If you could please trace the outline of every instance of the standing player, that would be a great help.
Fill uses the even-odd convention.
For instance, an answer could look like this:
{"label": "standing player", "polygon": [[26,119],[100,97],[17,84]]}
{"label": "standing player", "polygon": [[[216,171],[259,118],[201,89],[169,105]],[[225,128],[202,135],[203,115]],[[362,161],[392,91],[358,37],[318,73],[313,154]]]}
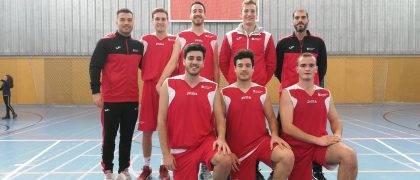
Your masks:
{"label": "standing player", "polygon": [[[249,179],[256,175],[256,162],[261,161],[274,169],[274,179],[287,179],[293,167],[294,160],[293,153],[290,149],[290,146],[278,136],[278,125],[272,107],[269,95],[266,88],[251,81],[254,70],[254,56],[251,50],[242,50],[237,52],[234,58],[234,68],[237,79],[236,82],[222,89],[221,93],[224,101],[215,103],[215,115],[219,122],[224,122],[226,116],[226,139],[233,154],[234,163],[231,178],[241,180]],[[271,137],[266,128],[266,118],[270,128]]]}
{"label": "standing player", "polygon": [[[342,143],[342,126],[334,105],[330,91],[315,85],[314,81],[317,69],[315,56],[310,53],[304,53],[298,58],[297,63],[296,70],[299,76],[299,82],[283,90],[280,103],[280,109],[281,121],[283,128],[283,139],[289,143],[295,155],[295,162],[293,170],[289,177],[290,180],[307,180],[312,179],[311,166],[313,160],[329,169],[333,168],[334,166],[339,165],[337,179],[356,179],[357,175],[357,160],[355,151],[348,146]],[[333,135],[328,135],[326,128],[328,118]]]}
{"label": "standing player", "polygon": [[[299,78],[295,71],[297,59],[301,54],[307,52],[312,53],[316,57],[318,69],[317,75],[316,75],[314,80],[316,85],[321,85],[323,88],[323,80],[326,73],[327,67],[327,56],[325,44],[323,40],[320,37],[312,35],[307,29],[307,27],[309,22],[308,11],[300,9],[302,10],[294,10],[292,17],[293,17],[292,24],[295,30],[294,33],[281,39],[277,44],[276,48],[277,58],[277,67],[275,75],[281,83],[279,91],[281,97],[282,89],[286,88],[292,85],[297,83]],[[319,164],[313,163],[313,173],[314,179],[319,180],[324,180],[325,178],[322,172],[322,168]],[[279,115],[278,118],[279,121]]]}
{"label": "standing player", "polygon": [[185,54],[183,52],[184,47],[189,44],[194,43],[202,44],[206,49],[204,69],[201,73],[203,77],[216,82],[217,84],[219,81],[218,50],[217,39],[217,35],[211,33],[204,28],[205,13],[206,13],[205,7],[203,3],[199,1],[196,1],[191,4],[190,13],[190,18],[192,21],[190,29],[178,33],[173,49],[171,57],[162,74],[156,87],[158,92],[164,80],[172,74],[184,74],[185,70],[184,66],[182,65]]}
{"label": "standing player", "polygon": [[[174,172],[174,180],[197,179],[200,162],[204,162],[209,169],[214,168],[214,179],[226,180],[230,170],[231,161],[230,155],[225,153],[229,151],[226,143],[222,140],[217,140],[214,131],[214,125],[213,108],[214,96],[217,89],[217,84],[200,76],[200,73],[204,65],[206,50],[201,44],[190,44],[185,47],[184,52],[185,56],[183,62],[186,70],[184,75],[179,75],[165,80],[160,92],[159,110],[158,117],[158,126],[159,138],[165,166]],[[216,121],[217,129],[220,137],[224,137],[225,130],[224,123]],[[215,150],[215,146],[218,146],[218,150]]]}
{"label": "standing player", "polygon": [[273,75],[276,68],[276,57],[274,43],[272,35],[256,24],[257,10],[257,5],[255,1],[251,0],[243,0],[241,11],[242,21],[237,28],[227,33],[224,37],[219,58],[220,62],[219,63],[221,71],[229,83],[230,84],[236,81],[236,76],[234,70],[234,56],[237,51],[244,49],[252,50],[255,56],[255,72],[252,77],[252,81],[260,85],[264,86],[269,82]]}
{"label": "standing player", "polygon": [[[106,36],[98,42],[91,59],[89,72],[90,71],[91,86],[94,104],[101,109],[101,117],[103,129],[102,162],[103,170],[106,175],[106,179],[113,179],[113,163],[115,144],[115,140],[117,133],[119,127],[120,129],[119,160],[118,179],[131,179],[128,169],[130,165],[130,158],[131,144],[134,130],[138,115],[138,102],[139,98],[138,77],[138,69],[143,53],[143,44],[140,42],[131,38],[131,34],[133,27],[133,13],[128,9],[120,9],[117,13],[117,23],[118,30],[115,34],[111,34]],[[102,73],[102,87],[101,84],[101,71]]]}
{"label": "standing player", "polygon": [[[156,85],[162,72],[168,61],[171,55],[174,42],[176,37],[167,33],[169,23],[168,20],[168,14],[166,10],[161,8],[158,8],[152,11],[152,22],[155,28],[155,32],[142,37],[141,41],[144,45],[144,56],[141,64],[143,85],[141,106],[140,109],[140,116],[138,130],[143,132],[142,146],[144,161],[144,165],[142,169],[142,172],[138,178],[138,180],[144,180],[150,178],[152,171],[150,164],[152,147],[152,135],[154,130],[155,132],[157,125],[157,117],[159,102],[159,96],[156,90]],[[159,169],[159,178],[165,180],[169,180],[168,171],[162,164]]]}

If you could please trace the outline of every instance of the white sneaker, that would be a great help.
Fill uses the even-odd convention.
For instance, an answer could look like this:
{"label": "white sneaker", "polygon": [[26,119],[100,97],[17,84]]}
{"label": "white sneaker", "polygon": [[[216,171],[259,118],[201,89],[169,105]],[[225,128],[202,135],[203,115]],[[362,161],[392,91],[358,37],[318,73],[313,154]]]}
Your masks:
{"label": "white sneaker", "polygon": [[106,170],[105,173],[105,180],[114,180],[114,176],[111,170]]}
{"label": "white sneaker", "polygon": [[118,180],[130,180],[132,179],[130,175],[129,170],[127,167],[126,169],[118,174],[117,179]]}
{"label": "white sneaker", "polygon": [[201,163],[201,171],[199,177],[200,180],[212,180],[213,178],[213,177],[211,173],[207,168],[207,166],[203,163]]}

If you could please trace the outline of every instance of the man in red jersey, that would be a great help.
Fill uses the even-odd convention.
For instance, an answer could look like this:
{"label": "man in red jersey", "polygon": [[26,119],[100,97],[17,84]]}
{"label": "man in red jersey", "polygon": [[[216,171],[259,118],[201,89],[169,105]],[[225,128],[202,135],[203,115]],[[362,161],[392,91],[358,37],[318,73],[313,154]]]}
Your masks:
{"label": "man in red jersey", "polygon": [[[295,30],[292,34],[282,38],[277,44],[276,48],[277,60],[277,68],[275,74],[281,84],[279,90],[280,97],[283,88],[286,88],[297,83],[299,78],[295,71],[297,59],[301,54],[307,52],[312,53],[316,57],[318,69],[317,74],[314,79],[316,85],[323,87],[324,77],[327,70],[327,53],[325,44],[321,37],[313,35],[307,29],[309,22],[309,16],[307,11],[303,9],[299,9],[294,11],[292,15],[292,24]],[[326,180],[322,172],[322,166],[314,162],[313,165],[313,180]],[[280,122],[279,116],[277,118]]]}
{"label": "man in red jersey", "polygon": [[225,35],[223,40],[219,58],[219,62],[220,68],[224,76],[230,84],[236,81],[236,76],[234,70],[234,56],[238,50],[248,49],[253,51],[255,58],[255,64],[254,69],[255,72],[252,77],[252,81],[260,85],[264,86],[269,82],[273,75],[276,68],[276,57],[274,43],[272,35],[256,24],[257,10],[257,5],[255,1],[251,0],[244,0],[242,4],[241,13],[242,21],[237,28],[229,32]]}
{"label": "man in red jersey", "polygon": [[[217,84],[199,75],[204,65],[206,50],[201,44],[189,44],[184,49],[184,59],[183,63],[186,69],[184,75],[180,75],[167,79],[163,84],[160,91],[160,95],[158,119],[158,129],[161,148],[163,156],[164,164],[168,169],[174,171],[174,180],[197,179],[200,162],[204,162],[208,169],[214,169],[214,179],[226,180],[230,170],[231,161],[227,144],[222,140],[216,140],[214,129],[213,104],[217,88]],[[224,122],[215,121],[219,137],[224,137]]]}
{"label": "man in red jersey", "polygon": [[[168,14],[166,10],[161,8],[158,8],[152,11],[152,21],[155,31],[153,34],[144,35],[141,39],[141,41],[144,45],[144,54],[141,65],[143,85],[142,96],[140,110],[138,130],[143,132],[142,145],[144,164],[142,172],[138,178],[138,180],[146,180],[151,176],[152,172],[150,163],[151,159],[152,143],[152,139],[153,131],[155,131],[157,126],[157,117],[159,102],[159,96],[156,90],[156,85],[171,55],[176,36],[167,33],[169,23],[168,18]],[[162,164],[159,169],[159,178],[165,180],[169,180],[168,170]]]}
{"label": "man in red jersey", "polygon": [[190,17],[192,21],[190,29],[178,33],[173,49],[171,57],[162,74],[156,87],[158,91],[164,80],[172,74],[184,74],[185,70],[184,66],[182,65],[184,57],[183,49],[189,44],[194,43],[202,44],[206,48],[206,52],[204,64],[204,68],[201,73],[201,76],[217,83],[219,82],[218,50],[217,35],[211,33],[204,28],[205,13],[206,13],[205,7],[203,3],[199,1],[196,1],[191,4],[190,13]]}
{"label": "man in red jersey", "polygon": [[[295,156],[295,162],[293,170],[289,177],[290,180],[308,180],[312,179],[311,166],[312,160],[329,169],[334,168],[334,166],[339,165],[337,179],[356,179],[358,167],[356,153],[352,148],[342,143],[342,126],[335,107],[330,91],[315,85],[314,80],[317,70],[316,59],[314,55],[310,53],[305,53],[298,57],[296,69],[299,76],[299,82],[283,90],[280,102],[280,109],[281,121],[283,129],[283,139],[290,144]],[[333,135],[328,135],[326,128],[328,118]]]}
{"label": "man in red jersey", "polygon": [[[138,69],[143,53],[144,45],[140,42],[131,38],[131,34],[133,27],[133,13],[128,9],[120,9],[117,13],[117,23],[118,31],[113,34],[107,35],[98,42],[92,56],[89,70],[90,74],[93,103],[101,109],[101,119],[103,129],[102,162],[103,170],[106,175],[106,179],[114,179],[113,174],[113,162],[115,146],[115,140],[117,133],[119,127],[120,129],[119,160],[118,179],[131,179],[128,169],[130,165],[130,158],[131,144],[134,130],[138,115],[138,103],[139,99],[138,78]],[[101,72],[102,74],[102,84],[101,81]]]}
{"label": "man in red jersey", "polygon": [[[234,83],[222,89],[221,93],[216,94],[222,97],[216,100],[224,99],[215,103],[215,113],[216,119],[220,122],[226,122],[226,139],[232,152],[233,162],[233,171],[230,178],[241,180],[250,179],[250,177],[255,177],[256,171],[256,162],[261,161],[274,169],[274,179],[287,179],[293,167],[294,157],[289,145],[278,136],[278,125],[272,107],[269,95],[266,88],[251,81],[254,70],[254,55],[252,51],[248,50],[239,50],[234,57],[234,68],[237,79]],[[266,118],[270,129],[271,135],[268,132],[266,126]]]}

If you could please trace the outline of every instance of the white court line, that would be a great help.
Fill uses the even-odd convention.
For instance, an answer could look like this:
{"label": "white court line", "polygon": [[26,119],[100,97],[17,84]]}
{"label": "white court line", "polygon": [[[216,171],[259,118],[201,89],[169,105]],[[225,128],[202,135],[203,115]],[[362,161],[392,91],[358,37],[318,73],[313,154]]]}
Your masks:
{"label": "white court line", "polygon": [[100,143],[96,145],[89,149],[85,151],[79,155],[71,159],[57,167],[52,170],[51,170],[42,176],[36,179],[42,179],[42,178],[47,176],[53,172],[63,167],[73,161],[77,159],[83,155],[84,154],[94,149],[98,146],[102,144]]}
{"label": "white court line", "polygon": [[14,176],[12,177],[15,178],[22,175],[23,174],[29,171],[46,163],[49,162],[54,159],[74,149],[88,142],[86,141],[81,143],[80,143],[75,146],[70,147],[72,148],[66,149],[66,150],[47,159],[42,162],[38,163],[38,164],[31,167],[22,171],[23,172],[20,172]]}
{"label": "white court line", "polygon": [[[374,126],[381,127],[385,129],[387,129],[404,134],[411,135],[416,137],[420,137],[420,135],[412,134],[413,133],[408,133],[403,131],[388,127],[381,125],[376,124],[374,123],[363,121],[359,119],[348,116],[343,115],[340,117],[346,117],[346,119],[351,119],[349,120],[361,122],[367,124],[373,125]],[[347,123],[350,121],[344,121],[342,122],[347,122]]]}
{"label": "white court line", "polygon": [[131,164],[129,168],[129,172],[131,172],[134,176],[136,178],[140,175],[136,173],[133,168],[132,164],[134,164],[134,162],[138,159],[140,155],[135,155],[131,161]]}
{"label": "white court line", "polygon": [[374,139],[378,142],[390,149],[402,156],[408,160],[412,162],[418,166],[420,166],[420,163],[418,162],[417,162],[403,153],[394,148],[380,140],[376,139]]}
{"label": "white court line", "polygon": [[374,132],[375,132],[389,136],[394,137],[401,137],[393,134],[392,134],[379,130],[378,130],[371,128],[361,125],[357,124],[353,122],[345,121],[342,122],[348,123],[355,126],[370,130]]}
{"label": "white court line", "polygon": [[411,166],[402,162],[391,157],[387,155],[374,150],[375,149],[372,149],[363,145],[358,143],[351,140],[347,140],[350,142],[366,149],[378,154],[379,155],[380,155],[387,158],[400,164],[408,167],[412,169],[417,171],[417,168]]}
{"label": "white court line", "polygon": [[17,168],[13,171],[3,178],[3,180],[7,180],[18,172],[29,164],[31,163],[39,157],[46,153],[48,151],[56,145],[62,141],[56,141],[55,143],[51,145],[47,148],[45,149],[41,152],[26,162],[22,165]]}
{"label": "white court line", "polygon": [[[100,165],[102,164],[98,163],[86,172],[81,175],[78,179],[79,180],[83,179],[85,177]],[[142,132],[138,133],[137,135],[133,136],[132,140],[136,139],[136,138],[142,134]],[[117,150],[117,148],[114,150],[114,154],[119,151],[119,147]],[[119,132],[118,133],[116,138],[120,137]]]}

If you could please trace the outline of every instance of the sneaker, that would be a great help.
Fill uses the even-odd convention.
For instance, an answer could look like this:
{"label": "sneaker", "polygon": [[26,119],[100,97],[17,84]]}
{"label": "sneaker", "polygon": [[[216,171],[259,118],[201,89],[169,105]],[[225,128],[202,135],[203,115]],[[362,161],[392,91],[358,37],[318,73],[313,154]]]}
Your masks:
{"label": "sneaker", "polygon": [[146,180],[150,178],[152,173],[152,169],[148,166],[143,166],[142,171],[138,178],[136,179],[139,180]]}
{"label": "sneaker", "polygon": [[256,180],[265,180],[264,176],[263,176],[260,171],[259,169],[256,173]]}
{"label": "sneaker", "polygon": [[213,178],[211,172],[209,171],[204,163],[202,163],[201,166],[201,171],[199,176],[200,180],[212,180]]}
{"label": "sneaker", "polygon": [[132,179],[130,175],[129,170],[127,167],[125,170],[120,172],[117,177],[117,180],[130,180]]}
{"label": "sneaker", "polygon": [[114,176],[112,171],[110,170],[106,170],[105,173],[105,180],[114,180]]}
{"label": "sneaker", "polygon": [[328,180],[323,176],[325,175],[321,172],[313,172],[312,175],[312,180]]}
{"label": "sneaker", "polygon": [[17,114],[14,114],[12,115],[13,119],[17,118]]}
{"label": "sneaker", "polygon": [[170,180],[169,172],[165,166],[163,165],[161,165],[159,169],[159,179],[162,180]]}
{"label": "sneaker", "polygon": [[4,116],[6,117],[2,117],[2,119],[10,119],[10,116]]}

